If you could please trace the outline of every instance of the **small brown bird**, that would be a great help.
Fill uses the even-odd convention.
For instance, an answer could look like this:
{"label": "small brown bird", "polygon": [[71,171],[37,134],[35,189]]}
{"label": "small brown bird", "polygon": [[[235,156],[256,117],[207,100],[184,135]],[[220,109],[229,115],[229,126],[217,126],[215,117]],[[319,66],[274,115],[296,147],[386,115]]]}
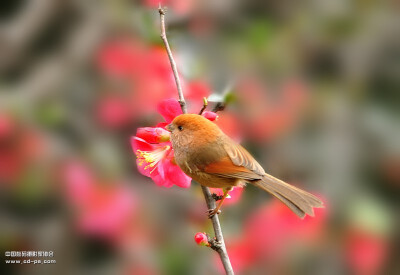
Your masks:
{"label": "small brown bird", "polygon": [[210,217],[220,212],[219,210],[229,191],[235,186],[243,186],[247,183],[254,185],[272,194],[284,203],[300,218],[304,218],[305,214],[314,216],[313,208],[323,207],[323,203],[315,196],[300,189],[290,185],[266,173],[257,161],[241,146],[237,144],[221,131],[217,125],[200,115],[194,114],[184,114],[176,117],[171,124],[167,125],[166,129],[171,132],[171,140],[174,152],[175,161],[184,172],[193,179],[204,186],[225,189],[224,195],[216,208],[208,211]]}

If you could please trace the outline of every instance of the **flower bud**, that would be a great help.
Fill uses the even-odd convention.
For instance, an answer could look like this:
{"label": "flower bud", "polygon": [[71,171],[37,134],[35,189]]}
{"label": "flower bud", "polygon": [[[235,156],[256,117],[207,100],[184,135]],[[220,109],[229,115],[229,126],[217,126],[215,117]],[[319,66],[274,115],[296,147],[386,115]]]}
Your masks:
{"label": "flower bud", "polygon": [[206,112],[203,112],[202,116],[206,118],[211,121],[214,121],[218,119],[218,115],[214,112],[208,111],[204,111]]}
{"label": "flower bud", "polygon": [[156,143],[165,142],[169,141],[170,137],[170,133],[166,130],[162,128],[158,127],[142,127],[144,128],[139,128],[138,127],[136,136],[148,142],[149,143]]}
{"label": "flower bud", "polygon": [[206,233],[199,232],[197,233],[196,234],[194,238],[196,243],[201,246],[209,246],[208,238]]}

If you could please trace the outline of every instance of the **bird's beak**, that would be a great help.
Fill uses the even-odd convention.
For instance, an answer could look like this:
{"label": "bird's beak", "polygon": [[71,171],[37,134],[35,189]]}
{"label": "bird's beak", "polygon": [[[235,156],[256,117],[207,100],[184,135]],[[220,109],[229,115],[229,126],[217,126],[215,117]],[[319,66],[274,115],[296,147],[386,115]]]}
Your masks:
{"label": "bird's beak", "polygon": [[173,128],[172,130],[172,124],[169,124],[165,127],[167,131],[172,132]]}

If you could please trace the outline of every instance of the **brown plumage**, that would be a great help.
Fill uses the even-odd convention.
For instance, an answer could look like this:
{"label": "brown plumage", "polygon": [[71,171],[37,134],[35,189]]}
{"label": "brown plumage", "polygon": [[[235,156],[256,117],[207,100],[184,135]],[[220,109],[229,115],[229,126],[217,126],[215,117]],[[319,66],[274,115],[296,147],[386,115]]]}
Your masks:
{"label": "brown plumage", "polygon": [[[204,186],[229,189],[234,186],[240,186],[249,183],[258,187],[272,194],[284,203],[298,216],[302,219],[306,214],[314,216],[313,207],[323,207],[322,202],[315,196],[280,180],[266,173],[256,160],[241,146],[234,142],[220,130],[218,126],[200,115],[192,114],[184,114],[175,118],[167,127],[171,134],[171,140],[174,151],[175,161],[185,173]],[[216,214],[223,200],[220,204],[210,215]]]}

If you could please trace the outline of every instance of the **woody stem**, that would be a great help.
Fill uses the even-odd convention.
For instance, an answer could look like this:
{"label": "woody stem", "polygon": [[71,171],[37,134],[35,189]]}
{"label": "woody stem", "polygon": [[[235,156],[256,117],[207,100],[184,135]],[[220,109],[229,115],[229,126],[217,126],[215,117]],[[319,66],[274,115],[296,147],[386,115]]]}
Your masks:
{"label": "woody stem", "polygon": [[177,89],[179,98],[179,102],[183,113],[187,113],[186,103],[184,97],[182,88],[176,64],[173,57],[166,34],[165,21],[165,10],[161,8],[161,4],[160,2],[158,12],[159,10],[160,17],[161,39],[162,39],[167,52],[168,56],[171,66],[176,84]]}
{"label": "woody stem", "polygon": [[[179,102],[183,113],[187,113],[186,103],[184,97],[183,92],[178,73],[176,64],[173,57],[168,41],[166,34],[165,23],[165,11],[160,4],[158,9],[160,16],[161,39],[163,40],[169,59],[175,80],[179,97]],[[216,249],[219,255],[227,275],[233,275],[234,273],[227,252],[218,215],[214,215],[211,219],[214,230],[216,240],[218,243],[218,249]],[[208,187],[201,186],[207,205],[208,209],[215,209],[215,201],[212,196]]]}

